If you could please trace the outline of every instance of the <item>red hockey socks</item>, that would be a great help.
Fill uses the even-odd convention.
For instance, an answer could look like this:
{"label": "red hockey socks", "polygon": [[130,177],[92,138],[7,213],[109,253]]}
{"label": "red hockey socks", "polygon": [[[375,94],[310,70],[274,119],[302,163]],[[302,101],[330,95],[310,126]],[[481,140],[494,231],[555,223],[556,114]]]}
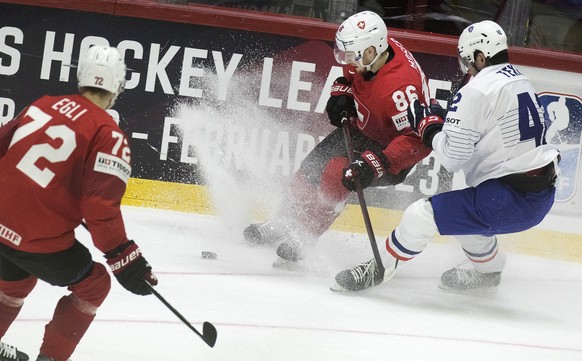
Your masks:
{"label": "red hockey socks", "polygon": [[98,307],[102,304],[110,290],[111,284],[111,279],[104,266],[99,263],[95,263],[90,275],[79,283],[68,287],[72,294],[61,298],[56,306],[52,320],[46,325],[43,343],[40,350],[42,354],[60,361],[66,361],[72,354],[93,320]]}
{"label": "red hockey socks", "polygon": [[0,339],[2,338],[19,313],[23,304],[24,300],[32,290],[36,284],[37,278],[31,276],[23,280],[15,281],[6,281],[0,280]]}
{"label": "red hockey socks", "polygon": [[301,174],[297,173],[293,178],[290,185],[290,192],[289,207],[284,213],[291,215],[298,223],[304,229],[316,238],[322,235],[331,225],[337,217],[343,208],[348,197],[349,193],[341,183],[341,175],[343,167],[347,166],[348,162],[347,158],[342,158],[338,157],[330,160],[325,168],[319,185],[312,183]]}
{"label": "red hockey socks", "polygon": [[40,349],[41,353],[61,361],[66,361],[71,356],[79,342],[94,319],[95,315],[90,316],[78,310],[73,299],[74,296],[70,295],[61,298],[56,307],[52,320],[46,325],[45,330],[44,339]]}

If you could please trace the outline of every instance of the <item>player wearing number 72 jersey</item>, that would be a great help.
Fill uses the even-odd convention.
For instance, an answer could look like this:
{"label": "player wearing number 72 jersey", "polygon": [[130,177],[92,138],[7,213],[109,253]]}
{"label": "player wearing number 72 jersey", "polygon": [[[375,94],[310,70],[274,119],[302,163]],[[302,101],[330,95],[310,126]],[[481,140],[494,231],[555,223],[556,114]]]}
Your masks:
{"label": "player wearing number 72 jersey", "polygon": [[[395,260],[409,261],[419,254],[436,234],[456,236],[469,262],[470,268],[453,268],[443,273],[440,286],[445,289],[459,291],[481,288],[493,288],[498,285],[505,265],[505,255],[498,250],[497,234],[515,233],[529,229],[541,222],[553,206],[559,154],[554,146],[545,143],[546,126],[544,109],[539,102],[533,85],[517,68],[510,64],[506,34],[499,25],[491,21],[482,21],[466,28],[458,39],[459,58],[463,70],[474,77],[456,93],[444,119],[416,103],[409,113],[410,123],[426,145],[433,148],[436,157],[446,169],[452,172],[464,171],[468,188],[438,194],[428,199],[418,200],[406,209],[399,225],[379,247],[384,265],[387,269],[394,266]],[[336,280],[343,289],[355,291],[381,283],[384,279],[375,266],[375,259],[337,274]]]}
{"label": "player wearing number 72 jersey", "polygon": [[[104,110],[112,106],[117,96],[122,92],[125,81],[125,66],[118,49],[94,45],[79,62],[78,79],[80,94],[60,96],[45,96],[29,105],[13,120],[0,128],[0,252],[0,338],[2,338],[16,317],[24,301],[39,279],[56,286],[67,287],[71,293],[59,300],[52,320],[47,324],[38,360],[67,360],[88,328],[110,289],[110,276],[102,264],[93,261],[89,250],[76,240],[74,230],[85,220],[96,248],[103,252],[114,275],[125,288],[134,293],[143,295],[151,293],[144,283],[157,284],[156,280],[136,244],[126,236],[120,205],[131,171],[131,155],[127,138],[110,115]],[[27,355],[0,341],[0,361],[13,360],[28,360]]]}

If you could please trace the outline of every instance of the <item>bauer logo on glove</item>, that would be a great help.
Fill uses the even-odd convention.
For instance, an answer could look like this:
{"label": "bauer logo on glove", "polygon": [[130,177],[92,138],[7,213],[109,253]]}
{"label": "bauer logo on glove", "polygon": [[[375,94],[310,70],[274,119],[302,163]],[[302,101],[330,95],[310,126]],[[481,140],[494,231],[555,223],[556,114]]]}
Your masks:
{"label": "bauer logo on glove", "polygon": [[129,264],[137,259],[141,255],[141,251],[136,245],[136,248],[132,250],[129,254],[125,255],[125,257],[116,261],[116,262],[109,265],[112,272],[116,273],[115,272],[125,267]]}
{"label": "bauer logo on glove", "polygon": [[342,183],[347,190],[351,191],[355,191],[356,187],[356,181],[360,182],[362,188],[369,187],[373,180],[381,177],[385,174],[388,167],[388,162],[385,155],[379,149],[374,152],[370,150],[367,150],[358,158],[343,170],[343,174]]}
{"label": "bauer logo on glove", "polygon": [[142,295],[152,294],[146,282],[153,286],[158,284],[157,278],[153,275],[151,267],[142,254],[137,244],[133,241],[127,241],[105,254],[105,258],[114,275],[122,286],[129,291],[135,294]]}
{"label": "bauer logo on glove", "polygon": [[385,171],[385,170],[381,163],[375,154],[371,152],[368,151],[362,154],[363,158],[367,159],[369,164],[373,169],[375,174],[375,178],[379,178],[383,176]]}
{"label": "bauer logo on glove", "polygon": [[351,86],[335,82],[332,86],[330,95],[333,96],[348,95],[353,94]]}
{"label": "bauer logo on glove", "polygon": [[354,116],[355,112],[355,104],[351,85],[345,77],[338,77],[331,87],[330,97],[328,100],[326,107],[326,111],[331,124],[337,127],[341,127],[343,119],[348,119]]}

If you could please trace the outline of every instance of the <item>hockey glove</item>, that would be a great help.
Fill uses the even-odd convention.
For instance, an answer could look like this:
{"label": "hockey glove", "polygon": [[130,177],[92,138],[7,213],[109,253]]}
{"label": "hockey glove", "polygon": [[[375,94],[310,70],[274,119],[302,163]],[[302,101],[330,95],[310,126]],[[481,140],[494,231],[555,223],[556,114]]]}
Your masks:
{"label": "hockey glove", "polygon": [[362,188],[363,189],[369,186],[373,180],[381,177],[385,174],[388,167],[388,162],[386,156],[381,151],[377,152],[373,152],[369,150],[364,151],[360,157],[343,170],[343,174],[342,183],[345,188],[350,191],[355,191],[356,180],[359,180]]}
{"label": "hockey glove", "polygon": [[417,99],[408,109],[408,120],[414,132],[419,135],[424,145],[432,148],[432,140],[435,135],[442,130],[444,122],[444,118],[446,118],[446,110],[441,107],[435,99],[431,99],[431,103],[428,107],[424,107]]}
{"label": "hockey glove", "polygon": [[332,85],[330,96],[326,106],[326,111],[331,124],[337,127],[342,127],[342,121],[344,118],[348,119],[355,114],[355,105],[351,86],[345,77],[338,77]]}
{"label": "hockey glove", "polygon": [[147,295],[151,293],[150,289],[146,284],[146,282],[153,286],[158,284],[157,278],[153,275],[151,267],[142,255],[140,250],[134,241],[127,241],[104,255],[107,260],[107,263],[120,284],[126,289],[134,294],[143,295]]}

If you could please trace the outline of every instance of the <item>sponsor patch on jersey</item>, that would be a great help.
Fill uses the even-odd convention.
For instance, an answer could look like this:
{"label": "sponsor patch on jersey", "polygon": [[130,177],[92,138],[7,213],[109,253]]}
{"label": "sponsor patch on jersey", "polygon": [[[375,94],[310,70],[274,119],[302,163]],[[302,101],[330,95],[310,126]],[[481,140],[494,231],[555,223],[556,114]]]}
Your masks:
{"label": "sponsor patch on jersey", "polygon": [[127,183],[129,178],[131,174],[131,166],[121,158],[102,152],[97,153],[96,161],[94,167],[94,171],[112,175],[117,177],[123,181],[123,182]]}
{"label": "sponsor patch on jersey", "polygon": [[400,131],[404,129],[409,126],[409,123],[407,117],[407,112],[403,112],[396,115],[392,116],[392,120],[397,130]]}
{"label": "sponsor patch on jersey", "polygon": [[19,246],[21,242],[22,238],[19,234],[7,227],[1,224],[0,225],[0,237],[8,241],[17,246]]}

